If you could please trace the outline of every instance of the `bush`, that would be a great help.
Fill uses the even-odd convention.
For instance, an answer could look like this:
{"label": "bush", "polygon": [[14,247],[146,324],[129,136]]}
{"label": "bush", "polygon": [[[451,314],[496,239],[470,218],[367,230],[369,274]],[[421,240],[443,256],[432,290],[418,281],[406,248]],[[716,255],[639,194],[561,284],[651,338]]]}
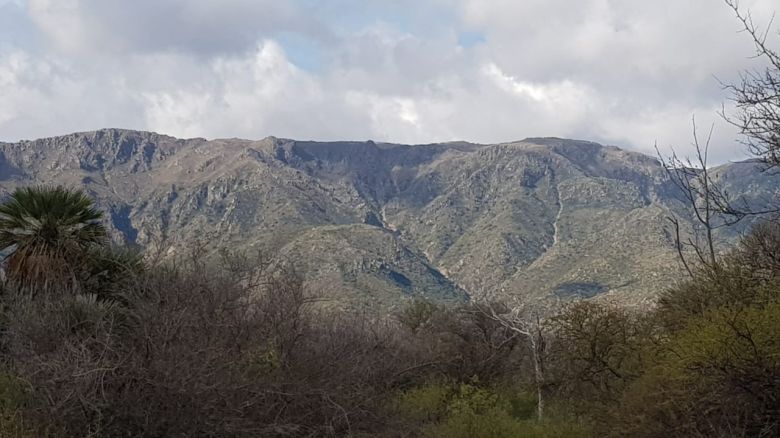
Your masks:
{"label": "bush", "polygon": [[743,237],[738,246],[722,258],[716,266],[710,269],[695,271],[695,276],[662,293],[659,299],[655,316],[664,329],[672,331],[683,329],[691,318],[701,317],[710,310],[721,307],[737,307],[760,305],[770,302],[780,300],[780,223],[773,221],[759,223],[750,233]]}
{"label": "bush", "polygon": [[[751,235],[715,269],[698,272],[696,277],[665,292],[657,310],[642,316],[614,306],[586,301],[572,303],[543,318],[539,337],[541,381],[537,382],[527,339],[500,322],[482,303],[445,307],[417,299],[395,317],[327,310],[295,270],[223,251],[217,260],[204,260],[202,249],[167,263],[146,265],[135,252],[90,246],[66,279],[27,283],[7,282],[2,293],[0,352],[0,436],[373,436],[482,437],[520,436],[541,437],[602,435],[607,436],[769,436],[779,433],[780,353],[780,278],[774,264],[776,228],[764,228]],[[538,382],[545,401],[545,421],[536,420]]]}
{"label": "bush", "polygon": [[780,430],[780,331],[780,303],[773,303],[766,306],[753,306],[740,309],[720,308],[709,311],[703,316],[692,320],[664,346],[655,365],[627,390],[616,416],[623,434],[652,437],[667,435],[670,431],[682,436],[776,436]]}
{"label": "bush", "polygon": [[11,438],[24,438],[38,436],[33,428],[29,426],[23,417],[23,408],[28,399],[28,391],[24,384],[17,378],[7,373],[0,373],[0,436]]}
{"label": "bush", "polygon": [[559,396],[574,403],[582,403],[586,409],[603,408],[618,401],[623,389],[642,372],[643,344],[647,337],[647,329],[641,320],[627,311],[612,305],[581,301],[568,305],[547,321],[547,327],[552,338],[549,358],[548,385],[555,388]]}
{"label": "bush", "polygon": [[415,332],[431,323],[434,317],[437,313],[443,311],[436,304],[424,298],[416,297],[398,314],[398,320],[406,327]]}
{"label": "bush", "polygon": [[385,422],[379,414],[387,388],[412,380],[415,373],[401,373],[419,363],[400,342],[395,324],[351,315],[330,313],[317,307],[317,300],[304,288],[302,279],[290,270],[263,274],[260,281],[246,281],[251,277],[210,264],[180,261],[175,264],[166,264],[138,271],[131,281],[111,281],[111,295],[84,294],[77,283],[51,284],[33,294],[7,286],[3,299],[4,334],[0,341],[10,370],[30,384],[30,402],[21,408],[24,417],[57,436],[83,436],[86,431],[101,436],[255,436],[259,435],[330,436],[377,430]]}
{"label": "bush", "polygon": [[419,429],[422,436],[434,438],[443,437],[472,437],[476,438],[511,437],[534,437],[587,436],[586,429],[573,423],[555,421],[537,422],[534,418],[536,409],[534,396],[521,392],[508,393],[473,383],[450,384],[442,383],[431,383],[403,392],[396,397],[395,404],[396,412],[415,428]]}

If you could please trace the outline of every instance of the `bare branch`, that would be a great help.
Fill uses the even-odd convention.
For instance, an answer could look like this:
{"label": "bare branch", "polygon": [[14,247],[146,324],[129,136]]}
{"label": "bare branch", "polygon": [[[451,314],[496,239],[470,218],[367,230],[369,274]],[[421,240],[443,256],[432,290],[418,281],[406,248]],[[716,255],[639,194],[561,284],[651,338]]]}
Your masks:
{"label": "bare branch", "polygon": [[761,30],[755,24],[749,10],[743,11],[737,0],[724,0],[732,10],[742,26],[742,31],[750,36],[755,48],[754,58],[765,60],[769,64],[765,69],[742,71],[738,83],[721,83],[724,89],[728,91],[737,109],[736,115],[727,115],[724,108],[720,114],[725,120],[739,129],[744,138],[741,142],[747,147],[749,151],[771,168],[780,164],[780,54],[768,46],[768,37],[774,22],[774,15],[770,20],[765,29]]}

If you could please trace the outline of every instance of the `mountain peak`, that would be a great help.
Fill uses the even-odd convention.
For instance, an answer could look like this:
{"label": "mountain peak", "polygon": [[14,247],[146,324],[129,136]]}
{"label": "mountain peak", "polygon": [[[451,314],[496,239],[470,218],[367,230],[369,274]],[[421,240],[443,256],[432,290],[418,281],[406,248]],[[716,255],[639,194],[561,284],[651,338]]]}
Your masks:
{"label": "mountain peak", "polygon": [[[262,250],[298,261],[315,284],[336,284],[348,299],[375,299],[388,304],[402,296],[418,294],[438,298],[495,293],[504,295],[605,294],[629,301],[641,300],[663,289],[676,262],[676,251],[664,228],[668,215],[685,213],[684,203],[654,157],[592,142],[554,138],[529,138],[520,142],[488,145],[454,142],[412,146],[370,142],[312,142],[270,137],[257,141],[234,139],[179,139],[154,133],[119,129],[105,129],[25,142],[0,144],[0,191],[43,182],[84,187],[107,213],[108,224],[115,238],[145,245],[161,235],[172,236],[174,246],[209,234],[218,245],[244,250]],[[776,188],[772,178],[749,166],[722,172],[730,194],[758,199]]]}

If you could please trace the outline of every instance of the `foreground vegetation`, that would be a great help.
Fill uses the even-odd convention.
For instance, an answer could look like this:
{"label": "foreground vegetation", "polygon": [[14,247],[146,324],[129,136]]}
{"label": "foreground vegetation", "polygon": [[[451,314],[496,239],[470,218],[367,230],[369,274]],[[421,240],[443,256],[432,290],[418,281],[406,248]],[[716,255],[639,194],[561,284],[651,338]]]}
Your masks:
{"label": "foreground vegetation", "polygon": [[[608,436],[655,437],[770,437],[780,435],[780,222],[768,219],[756,227],[728,255],[715,252],[711,231],[722,225],[710,213],[726,213],[739,219],[758,212],[732,210],[713,185],[697,142],[702,171],[673,163],[672,171],[708,236],[705,252],[690,240],[700,263],[686,263],[679,227],[675,227],[678,249],[690,277],[663,293],[656,306],[638,312],[597,301],[575,301],[553,309],[492,302],[476,302],[449,308],[417,298],[393,316],[330,310],[291,266],[271,266],[260,257],[227,251],[207,259],[201,246],[163,262],[128,249],[110,246],[100,213],[83,193],[59,188],[20,189],[0,209],[0,248],[7,254],[0,296],[0,437],[168,436],[295,437],[342,436],[418,437],[572,437]],[[779,55],[766,46],[765,39],[735,1],[727,0],[756,44],[757,56],[770,61],[766,71],[744,74],[740,83],[729,86],[740,113],[730,121],[740,128],[754,154],[770,166],[780,166]]]}
{"label": "foreground vegetation", "polygon": [[501,303],[478,303],[446,308],[418,298],[395,315],[331,311],[291,267],[271,267],[260,258],[226,251],[207,261],[201,248],[162,263],[123,248],[110,247],[99,223],[100,215],[82,193],[45,188],[18,191],[0,210],[0,241],[9,253],[0,311],[0,436],[419,436],[426,437],[777,436],[780,424],[780,225],[770,221],[759,226],[733,251],[716,264],[697,269],[691,279],[664,293],[655,310],[638,313],[598,302],[576,301],[533,318]]}

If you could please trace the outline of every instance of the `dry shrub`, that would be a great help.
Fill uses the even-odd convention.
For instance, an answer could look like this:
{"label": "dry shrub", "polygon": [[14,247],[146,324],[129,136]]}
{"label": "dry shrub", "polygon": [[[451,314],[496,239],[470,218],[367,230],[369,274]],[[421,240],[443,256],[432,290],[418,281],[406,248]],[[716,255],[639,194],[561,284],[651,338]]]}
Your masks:
{"label": "dry shrub", "polygon": [[[147,269],[132,282],[119,283],[123,289],[108,296],[85,294],[71,284],[45,286],[49,289],[31,295],[7,287],[4,294],[4,331],[2,340],[6,369],[28,383],[32,397],[22,414],[44,431],[60,436],[338,436],[375,431],[385,423],[381,407],[391,387],[410,376],[402,371],[414,367],[418,360],[406,352],[394,321],[373,319],[370,315],[351,315],[321,311],[317,298],[304,288],[302,278],[289,268],[272,274],[251,268],[238,272],[236,265],[214,267],[195,257]],[[119,293],[123,300],[111,299]]]}

